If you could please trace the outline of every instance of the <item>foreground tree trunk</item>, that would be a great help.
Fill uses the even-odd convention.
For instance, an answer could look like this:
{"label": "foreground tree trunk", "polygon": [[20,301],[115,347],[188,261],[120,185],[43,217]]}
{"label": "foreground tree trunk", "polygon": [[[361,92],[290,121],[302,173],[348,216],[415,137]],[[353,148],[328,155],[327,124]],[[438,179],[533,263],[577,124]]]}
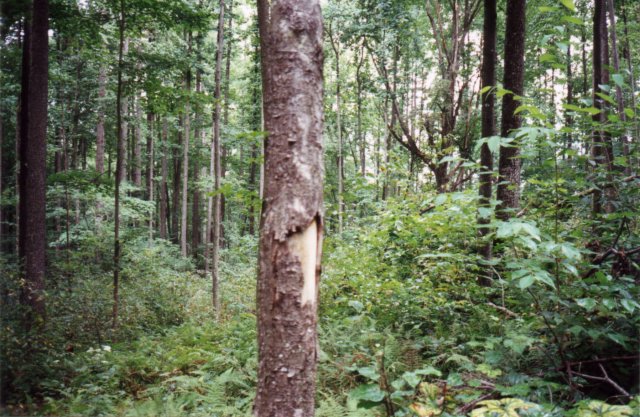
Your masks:
{"label": "foreground tree trunk", "polygon": [[[482,75],[482,88],[495,87],[496,83],[495,67],[496,63],[496,38],[497,34],[496,23],[497,19],[496,0],[484,0],[483,47]],[[481,168],[479,192],[480,197],[479,207],[487,209],[491,208],[493,156],[487,142],[481,146]],[[495,135],[495,93],[491,90],[484,93],[482,98],[481,121],[482,137],[487,138]],[[480,253],[486,261],[492,258],[492,240],[486,240],[481,243]],[[487,286],[491,284],[491,270],[489,267],[485,274],[480,280],[481,284]],[[481,226],[490,223],[491,218],[481,212],[478,221]],[[490,230],[486,227],[480,227],[479,234],[482,240],[489,234]]]}
{"label": "foreground tree trunk", "polygon": [[48,88],[48,29],[49,5],[48,0],[34,0],[32,7],[32,22],[29,37],[25,37],[23,65],[28,64],[22,71],[28,71],[25,85],[23,80],[23,97],[27,100],[22,102],[20,150],[20,208],[21,222],[19,231],[20,255],[24,270],[24,284],[21,295],[21,302],[30,308],[30,316],[25,322],[29,328],[34,321],[44,320],[45,312],[44,287],[46,248],[46,175]]}
{"label": "foreground tree trunk", "polygon": [[[503,95],[502,106],[502,117],[501,136],[506,137],[521,126],[521,117],[514,113],[520,103],[515,97],[523,95],[524,75],[524,67],[526,11],[526,0],[508,0],[507,5],[504,62],[504,88],[514,93]],[[514,142],[515,147],[500,147],[499,168],[499,183],[497,189],[497,199],[500,201],[497,214],[500,219],[506,220],[514,215],[514,211],[519,208],[521,175],[520,147]]]}
{"label": "foreground tree trunk", "polygon": [[261,222],[257,300],[258,304],[258,340],[259,350],[258,383],[254,412],[257,417],[314,416],[314,406],[317,348],[317,304],[322,236],[323,163],[322,158],[322,68],[323,64],[321,11],[318,0],[258,0],[262,63],[264,119],[266,132],[264,201]]}

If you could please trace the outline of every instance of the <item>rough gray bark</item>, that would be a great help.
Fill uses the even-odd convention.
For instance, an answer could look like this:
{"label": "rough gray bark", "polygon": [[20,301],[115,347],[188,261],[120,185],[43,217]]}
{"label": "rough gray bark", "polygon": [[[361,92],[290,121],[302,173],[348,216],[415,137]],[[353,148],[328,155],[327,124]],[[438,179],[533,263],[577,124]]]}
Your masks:
{"label": "rough gray bark", "polygon": [[322,158],[323,81],[322,20],[319,0],[258,0],[262,60],[264,123],[268,135],[265,145],[265,184],[261,225],[257,298],[258,304],[258,342],[259,350],[258,383],[253,414],[258,417],[308,417],[314,415],[314,404],[317,351],[317,306],[322,238],[323,163]]}
{"label": "rough gray bark", "polygon": [[[507,5],[504,62],[504,88],[514,93],[504,95],[502,101],[502,116],[501,137],[507,137],[521,126],[521,117],[514,113],[520,103],[514,96],[522,96],[524,84],[524,65],[526,18],[526,0],[508,0]],[[497,216],[502,220],[506,220],[511,217],[520,204],[521,164],[519,145],[500,148],[499,167],[499,183],[497,189],[497,198],[500,202],[498,208]]]}
{"label": "rough gray bark", "polygon": [[[483,47],[483,55],[481,75],[483,88],[496,86],[496,76],[495,72],[496,60],[496,42],[497,32],[496,25],[497,19],[496,0],[484,0]],[[482,171],[479,176],[479,207],[489,209],[491,206],[490,202],[492,194],[492,184],[493,156],[487,143],[484,143],[481,148],[480,162]],[[484,93],[482,97],[481,122],[482,137],[487,138],[495,135],[495,93],[491,90]],[[492,258],[492,240],[483,240],[491,230],[487,227],[480,227],[479,234],[482,239],[480,253],[486,261]],[[480,280],[481,284],[487,286],[491,284],[491,268],[489,267],[485,274]],[[491,217],[479,215],[478,222],[481,226],[491,222]]]}
{"label": "rough gray bark", "polygon": [[21,109],[26,119],[26,129],[21,131],[20,153],[21,165],[20,173],[21,179],[20,196],[21,212],[20,239],[21,255],[24,271],[24,283],[21,294],[21,302],[30,308],[29,317],[25,323],[29,327],[45,318],[45,301],[44,297],[46,245],[46,172],[47,142],[48,78],[48,27],[49,5],[48,0],[34,0],[32,6],[32,17],[29,41],[24,43],[28,53],[26,61],[28,74],[28,82],[26,86],[26,105]]}

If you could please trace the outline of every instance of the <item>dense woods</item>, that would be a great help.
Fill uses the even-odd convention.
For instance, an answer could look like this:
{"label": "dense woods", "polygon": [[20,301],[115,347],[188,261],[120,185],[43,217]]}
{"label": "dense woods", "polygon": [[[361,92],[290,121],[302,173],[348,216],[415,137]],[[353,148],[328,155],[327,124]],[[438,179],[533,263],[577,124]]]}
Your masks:
{"label": "dense woods", "polygon": [[0,410],[2,415],[344,417],[385,416],[640,416],[640,214],[640,3],[630,0],[211,0],[2,0],[0,28]]}

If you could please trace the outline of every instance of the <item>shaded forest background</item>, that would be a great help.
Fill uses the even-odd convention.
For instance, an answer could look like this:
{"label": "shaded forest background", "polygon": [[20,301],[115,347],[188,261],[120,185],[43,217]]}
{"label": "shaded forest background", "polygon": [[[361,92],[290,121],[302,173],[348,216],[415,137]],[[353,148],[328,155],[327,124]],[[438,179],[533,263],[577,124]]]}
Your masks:
{"label": "shaded forest background", "polygon": [[[322,3],[324,24],[324,250],[319,313],[318,416],[455,416],[524,415],[629,416],[638,414],[640,237],[639,232],[640,100],[640,3],[633,1],[332,0]],[[265,174],[262,74],[256,4],[246,0],[34,0],[32,12],[27,1],[3,0],[0,33],[0,244],[2,327],[0,334],[1,409],[9,415],[252,415],[257,362],[255,280]]]}

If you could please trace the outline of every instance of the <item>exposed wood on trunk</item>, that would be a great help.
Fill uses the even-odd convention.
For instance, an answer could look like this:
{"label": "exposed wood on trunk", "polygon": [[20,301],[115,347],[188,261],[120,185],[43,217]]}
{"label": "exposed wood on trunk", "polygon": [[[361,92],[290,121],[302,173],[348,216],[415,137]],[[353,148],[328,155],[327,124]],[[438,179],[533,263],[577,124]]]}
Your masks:
{"label": "exposed wood on trunk", "polygon": [[323,163],[322,158],[322,79],[323,54],[322,49],[322,17],[319,1],[278,0],[274,1],[258,0],[261,46],[263,83],[264,123],[268,136],[265,147],[265,187],[260,240],[258,290],[258,345],[259,349],[258,382],[254,411],[256,417],[314,416],[314,408],[317,352],[317,304],[322,238]]}

